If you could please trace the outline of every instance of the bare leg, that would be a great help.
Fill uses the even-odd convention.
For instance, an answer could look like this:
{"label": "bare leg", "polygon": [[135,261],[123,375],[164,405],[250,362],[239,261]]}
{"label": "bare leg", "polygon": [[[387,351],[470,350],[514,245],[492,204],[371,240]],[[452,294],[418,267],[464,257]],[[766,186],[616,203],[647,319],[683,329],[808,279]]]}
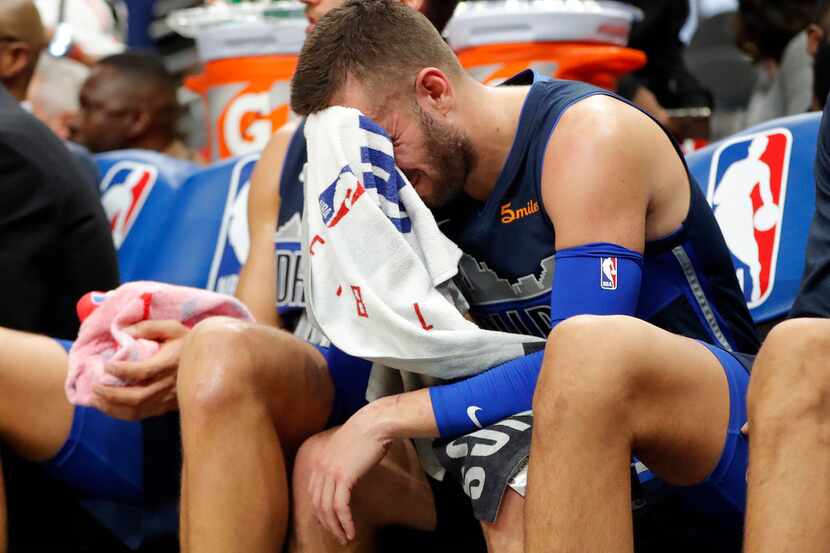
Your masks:
{"label": "bare leg", "polygon": [[657,474],[673,484],[693,484],[701,481],[715,468],[722,451],[729,419],[728,384],[722,368],[711,352],[697,342],[665,332],[642,321],[627,317],[576,317],[558,325],[549,338],[543,368],[534,398],[534,424],[526,512],[526,551],[532,553],[544,551],[597,553],[633,551],[629,466],[633,451]]}
{"label": "bare leg", "polygon": [[291,538],[289,548],[290,553],[311,552],[318,553],[329,552],[369,553],[375,551],[376,530],[391,525],[401,525],[420,530],[433,530],[436,524],[435,509],[432,491],[423,472],[413,445],[408,441],[400,441],[394,444],[383,461],[363,478],[355,489],[351,505],[356,527],[356,538],[344,548],[314,519],[308,488],[311,473],[310,468],[317,451],[325,447],[333,429],[308,439],[298,453],[294,469],[292,486],[294,506]]}
{"label": "bare leg", "polygon": [[66,352],[58,343],[49,338],[0,328],[0,440],[26,459],[37,461],[48,459],[55,455],[66,441],[72,425],[73,410],[64,393],[64,383],[68,369]]}
{"label": "bare leg", "polygon": [[[0,328],[0,440],[21,456],[30,460],[39,461],[53,457],[65,443],[72,425],[73,408],[65,397],[63,385],[67,374],[67,354],[59,344],[49,338]],[[6,504],[2,467],[0,467],[0,553],[5,552],[7,547]]]}
{"label": "bare leg", "polygon": [[482,528],[489,553],[524,553],[524,517],[525,499],[512,489],[508,489],[505,493],[499,513],[494,524],[482,523]]}
{"label": "bare leg", "polygon": [[215,317],[201,323],[191,332],[183,349],[179,370],[178,389],[184,454],[182,516],[182,544],[185,551],[208,552],[244,551],[248,553],[279,551],[285,539],[289,511],[287,467],[293,454],[305,438],[322,429],[330,413],[334,393],[324,358],[316,349],[285,332],[268,327]]}
{"label": "bare leg", "polygon": [[826,552],[830,542],[830,408],[830,374],[827,365],[830,354],[830,320],[801,319],[781,323],[770,333],[755,363],[749,392],[750,450],[751,465],[745,543],[746,553],[779,553],[788,552],[809,553]]}

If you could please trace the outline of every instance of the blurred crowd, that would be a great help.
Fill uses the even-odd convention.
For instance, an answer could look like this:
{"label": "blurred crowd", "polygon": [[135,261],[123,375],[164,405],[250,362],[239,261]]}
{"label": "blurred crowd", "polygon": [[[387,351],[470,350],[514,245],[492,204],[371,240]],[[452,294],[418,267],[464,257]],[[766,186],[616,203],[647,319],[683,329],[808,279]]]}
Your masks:
{"label": "blurred crowd", "polygon": [[[627,0],[644,15],[631,31],[629,46],[647,53],[647,66],[618,80],[618,92],[646,109],[680,138],[715,140],[769,119],[820,109],[830,87],[830,48],[827,36],[830,20],[827,3],[810,0],[677,1]],[[26,105],[60,137],[78,142],[94,152],[129,147],[146,147],[162,151],[172,144],[174,154],[193,159],[205,149],[204,112],[196,95],[180,86],[176,98],[185,109],[171,112],[172,106],[149,106],[140,98],[166,79],[168,89],[199,68],[192,40],[174,34],[163,18],[174,7],[197,6],[199,2],[76,0],[38,0],[37,4],[45,29],[45,37],[33,35],[30,29],[4,29],[4,40],[18,39],[29,48],[34,77],[25,97]],[[164,129],[154,129],[162,138],[89,143],[89,133],[78,126],[94,123],[94,112],[111,116],[145,105],[150,112],[143,119]],[[133,96],[96,90],[111,72],[125,73],[124,82],[129,88],[130,76],[153,75],[154,86],[133,90]],[[122,105],[101,105],[95,94],[109,102]],[[128,57],[108,57],[128,51]]]}

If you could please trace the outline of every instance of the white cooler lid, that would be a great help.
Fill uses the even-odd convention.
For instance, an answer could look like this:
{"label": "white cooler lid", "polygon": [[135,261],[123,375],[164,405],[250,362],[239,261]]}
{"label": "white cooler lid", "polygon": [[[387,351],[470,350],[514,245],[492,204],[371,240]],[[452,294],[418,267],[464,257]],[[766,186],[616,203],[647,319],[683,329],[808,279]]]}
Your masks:
{"label": "white cooler lid", "polygon": [[200,59],[206,61],[249,56],[299,53],[305,38],[305,30],[308,24],[304,14],[304,5],[295,1],[278,1],[270,3],[250,3],[230,4],[218,3],[208,6],[175,11],[168,16],[167,22],[170,27],[181,35],[195,38]]}
{"label": "white cooler lid", "polygon": [[508,43],[561,42],[595,42],[623,46],[627,44],[631,25],[644,15],[639,9],[619,2],[600,0],[499,0],[495,1],[470,1],[461,3],[444,33],[451,47],[456,50],[485,45]]}

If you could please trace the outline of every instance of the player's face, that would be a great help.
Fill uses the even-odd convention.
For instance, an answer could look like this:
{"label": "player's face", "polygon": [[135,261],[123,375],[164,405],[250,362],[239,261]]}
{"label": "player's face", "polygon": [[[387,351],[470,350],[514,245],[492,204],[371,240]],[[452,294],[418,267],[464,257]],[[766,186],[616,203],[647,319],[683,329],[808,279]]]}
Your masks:
{"label": "player's face", "polygon": [[359,84],[350,79],[340,95],[336,97],[332,104],[353,107],[365,114],[386,130],[393,142],[397,165],[407,177],[426,205],[434,209],[448,204],[463,191],[475,159],[475,153],[470,138],[463,130],[452,125],[441,116],[427,112],[412,98],[387,99],[382,107],[367,98],[371,98]]}
{"label": "player's face", "polygon": [[413,102],[409,117],[414,120],[407,124],[414,129],[410,138],[403,133],[390,134],[395,146],[397,164],[406,175],[426,204],[433,209],[447,205],[461,194],[470,172],[474,155],[471,141],[464,132],[424,111],[419,105]]}

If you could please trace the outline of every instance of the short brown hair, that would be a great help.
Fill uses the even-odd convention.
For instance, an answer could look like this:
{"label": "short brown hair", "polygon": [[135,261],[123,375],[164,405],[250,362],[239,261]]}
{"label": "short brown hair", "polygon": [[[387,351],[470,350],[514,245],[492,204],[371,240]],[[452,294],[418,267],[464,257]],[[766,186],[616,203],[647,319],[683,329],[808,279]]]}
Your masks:
{"label": "short brown hair", "polygon": [[393,83],[413,83],[418,71],[426,67],[436,67],[451,76],[460,75],[463,71],[456,57],[430,22],[421,14],[393,0],[348,0],[346,4],[326,14],[305,41],[291,87],[291,108],[298,115],[306,115],[325,109],[350,76],[367,85],[370,91],[384,91],[388,96],[396,91]]}

